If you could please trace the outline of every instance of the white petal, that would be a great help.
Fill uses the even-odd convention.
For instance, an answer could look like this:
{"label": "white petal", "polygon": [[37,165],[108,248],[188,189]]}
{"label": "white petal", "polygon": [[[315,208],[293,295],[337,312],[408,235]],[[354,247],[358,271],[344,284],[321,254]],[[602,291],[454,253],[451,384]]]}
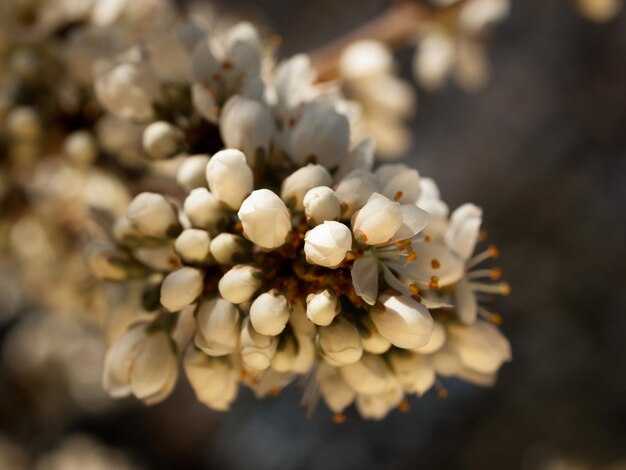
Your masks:
{"label": "white petal", "polygon": [[356,260],[353,264],[351,273],[353,285],[355,289],[356,294],[364,300],[368,305],[374,305],[378,296],[378,279],[379,275],[378,270],[378,266],[376,260],[373,256],[364,255]]}

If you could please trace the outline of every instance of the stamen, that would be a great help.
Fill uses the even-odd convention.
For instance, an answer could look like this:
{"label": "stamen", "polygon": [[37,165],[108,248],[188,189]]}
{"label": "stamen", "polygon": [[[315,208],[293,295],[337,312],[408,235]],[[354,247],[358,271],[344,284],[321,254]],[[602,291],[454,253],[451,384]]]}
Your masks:
{"label": "stamen", "polygon": [[416,294],[412,295],[411,294],[411,298],[416,301],[420,303],[422,302],[422,297]]}
{"label": "stamen", "polygon": [[222,68],[225,70],[229,70],[233,68],[234,66],[232,62],[228,61],[224,61],[222,64]]}
{"label": "stamen", "polygon": [[415,252],[410,252],[407,257],[407,261],[410,262],[415,260],[417,256]]}
{"label": "stamen", "polygon": [[484,251],[476,255],[468,261],[466,265],[466,269],[468,270],[477,265],[490,258],[495,258],[500,254],[495,246],[490,246]]}
{"label": "stamen", "polygon": [[346,418],[344,414],[342,413],[334,413],[332,419],[335,424],[342,424],[345,422]]}
{"label": "stamen", "polygon": [[283,390],[277,387],[270,390],[269,394],[273,397],[277,397],[281,395],[282,391]]}
{"label": "stamen", "polygon": [[411,407],[409,401],[405,399],[401,401],[398,407],[400,411],[405,413],[409,411]]}
{"label": "stamen", "polygon": [[403,192],[401,191],[399,191],[394,195],[393,200],[397,202],[401,200],[403,196]]}
{"label": "stamen", "polygon": [[502,274],[501,268],[494,268],[492,269],[484,269],[472,271],[467,273],[467,279],[472,279],[489,278],[492,280],[499,280]]}
{"label": "stamen", "polygon": [[440,262],[436,259],[432,259],[431,261],[431,265],[432,269],[439,269],[441,266]]}
{"label": "stamen", "polygon": [[502,323],[502,319],[501,315],[498,314],[493,312],[490,312],[484,308],[480,307],[478,312],[480,317],[496,326],[500,326]]}
{"label": "stamen", "polygon": [[438,289],[438,285],[439,279],[437,276],[431,276],[429,286],[430,289]]}
{"label": "stamen", "polygon": [[431,237],[429,235],[425,235],[423,240],[424,240],[425,243],[429,243],[431,241]]}
{"label": "stamen", "polygon": [[509,295],[511,291],[510,285],[504,281],[500,283],[494,284],[474,283],[470,283],[470,287],[473,291],[490,294]]}
{"label": "stamen", "polygon": [[439,399],[443,400],[447,398],[449,394],[447,389],[445,387],[439,380],[435,380],[434,385],[437,391]]}
{"label": "stamen", "polygon": [[408,287],[412,294],[416,295],[419,294],[419,289],[416,284],[412,283],[408,285]]}
{"label": "stamen", "polygon": [[408,240],[404,240],[395,242],[394,243],[398,248],[402,248],[406,246],[411,244],[411,241],[407,239]]}

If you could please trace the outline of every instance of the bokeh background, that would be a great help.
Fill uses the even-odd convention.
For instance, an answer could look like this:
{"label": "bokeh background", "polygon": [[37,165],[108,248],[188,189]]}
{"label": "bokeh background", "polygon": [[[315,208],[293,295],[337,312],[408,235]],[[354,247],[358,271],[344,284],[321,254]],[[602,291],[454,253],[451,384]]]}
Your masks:
{"label": "bokeh background", "polygon": [[[67,398],[62,406],[47,403],[69,394],[61,389],[49,394],[45,375],[26,385],[14,376],[21,357],[4,354],[0,369],[0,433],[35,454],[56,448],[66,436],[85,433],[126,452],[138,467],[160,469],[330,469],[445,468],[492,469],[626,469],[626,13],[603,25],[581,18],[566,0],[514,0],[511,16],[495,30],[489,46],[493,74],[486,88],[470,95],[452,85],[433,95],[419,90],[419,106],[413,122],[414,143],[405,160],[438,182],[444,197],[454,207],[469,200],[483,207],[489,240],[502,251],[498,262],[514,291],[499,306],[504,318],[503,330],[512,342],[514,361],[504,366],[494,389],[483,389],[452,380],[446,382],[450,396],[441,401],[433,390],[421,399],[413,399],[408,413],[394,412],[383,422],[366,422],[350,411],[343,426],[333,424],[329,413],[322,405],[311,422],[299,407],[300,392],[293,385],[279,397],[259,402],[243,389],[232,411],[221,415],[198,404],[183,380],[174,395],[161,404],[148,408],[130,399],[112,406],[84,407]],[[280,55],[310,51],[375,16],[389,4],[382,0],[230,0],[223,6],[259,15],[283,38]],[[27,309],[1,328],[0,346],[6,347],[7,332],[36,313]],[[411,49],[398,51],[402,74],[409,78]],[[47,396],[35,397],[39,380]],[[88,365],[80,373],[89,374]]]}

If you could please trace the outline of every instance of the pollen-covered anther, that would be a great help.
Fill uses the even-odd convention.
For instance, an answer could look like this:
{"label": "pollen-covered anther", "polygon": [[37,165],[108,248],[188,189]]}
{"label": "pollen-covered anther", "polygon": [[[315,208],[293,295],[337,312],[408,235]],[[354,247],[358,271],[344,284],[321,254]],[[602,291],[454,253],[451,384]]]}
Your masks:
{"label": "pollen-covered anther", "polygon": [[345,415],[342,413],[335,413],[332,419],[335,424],[341,424],[345,423],[346,419]]}
{"label": "pollen-covered anther", "polygon": [[439,269],[441,267],[441,263],[436,259],[432,259],[431,261],[431,265],[432,269]]}
{"label": "pollen-covered anther", "polygon": [[393,200],[397,202],[401,200],[403,196],[403,192],[402,191],[397,191],[393,197]]}
{"label": "pollen-covered anther", "polygon": [[502,270],[499,268],[493,268],[490,273],[490,279],[494,280],[495,281],[500,279],[502,274]]}
{"label": "pollen-covered anther", "polygon": [[430,289],[438,289],[439,281],[439,277],[435,276],[431,276],[429,286]]}
{"label": "pollen-covered anther", "polygon": [[408,287],[412,294],[416,295],[419,294],[419,290],[416,284],[412,283],[408,285]]}
{"label": "pollen-covered anther", "polygon": [[499,250],[496,246],[492,245],[488,247],[488,249],[489,253],[492,258],[497,258],[499,255]]}
{"label": "pollen-covered anther", "polygon": [[435,387],[437,391],[438,397],[441,401],[447,398],[449,394],[448,390],[443,385],[439,380],[436,380],[434,384]]}
{"label": "pollen-covered anther", "polygon": [[405,413],[409,411],[411,407],[409,401],[405,399],[403,400],[402,400],[398,406],[398,408],[401,412]]}

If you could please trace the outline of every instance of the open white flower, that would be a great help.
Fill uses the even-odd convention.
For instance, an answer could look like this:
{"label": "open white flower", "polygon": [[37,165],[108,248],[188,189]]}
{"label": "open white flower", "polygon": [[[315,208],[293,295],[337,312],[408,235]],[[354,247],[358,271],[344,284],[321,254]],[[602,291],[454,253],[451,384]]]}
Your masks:
{"label": "open white flower", "polygon": [[195,344],[206,354],[212,356],[223,356],[235,352],[237,348],[240,331],[240,314],[237,307],[224,299],[218,297],[211,300],[202,302],[198,307],[196,314],[196,319],[198,331],[195,340]]}
{"label": "open white flower", "polygon": [[195,393],[198,400],[214,410],[225,411],[229,409],[238,392],[239,371],[228,358],[215,358],[207,356],[193,347],[188,347],[184,359],[184,367],[186,375]]}
{"label": "open white flower", "polygon": [[210,160],[206,168],[206,176],[211,193],[232,210],[238,210],[246,196],[252,192],[253,186],[253,173],[246,161],[246,157],[241,151],[234,149],[227,149],[216,153]]}
{"label": "open white flower", "polygon": [[242,223],[245,236],[254,243],[264,249],[271,250],[279,247],[285,243],[288,234],[291,229],[291,215],[288,209],[283,202],[276,194],[269,190],[265,189],[261,189],[252,192],[243,202],[237,214]]}
{"label": "open white flower", "polygon": [[132,394],[147,404],[152,404],[160,402],[172,392],[178,377],[178,368],[176,350],[173,342],[167,333],[161,330],[152,331],[143,323],[131,328],[112,345],[105,358],[104,371],[104,387],[113,397],[124,397]]}
{"label": "open white flower", "polygon": [[309,263],[332,268],[336,268],[345,259],[347,252],[352,248],[352,235],[349,229],[343,224],[333,221],[327,221],[322,224],[317,226],[306,233],[305,238],[304,252]]}
{"label": "open white flower", "polygon": [[375,309],[370,312],[370,317],[381,335],[390,341],[396,347],[407,349],[413,349],[427,344],[433,331],[433,320],[427,308],[418,302],[408,297],[398,296],[381,295],[379,299],[383,307],[379,310]]}

